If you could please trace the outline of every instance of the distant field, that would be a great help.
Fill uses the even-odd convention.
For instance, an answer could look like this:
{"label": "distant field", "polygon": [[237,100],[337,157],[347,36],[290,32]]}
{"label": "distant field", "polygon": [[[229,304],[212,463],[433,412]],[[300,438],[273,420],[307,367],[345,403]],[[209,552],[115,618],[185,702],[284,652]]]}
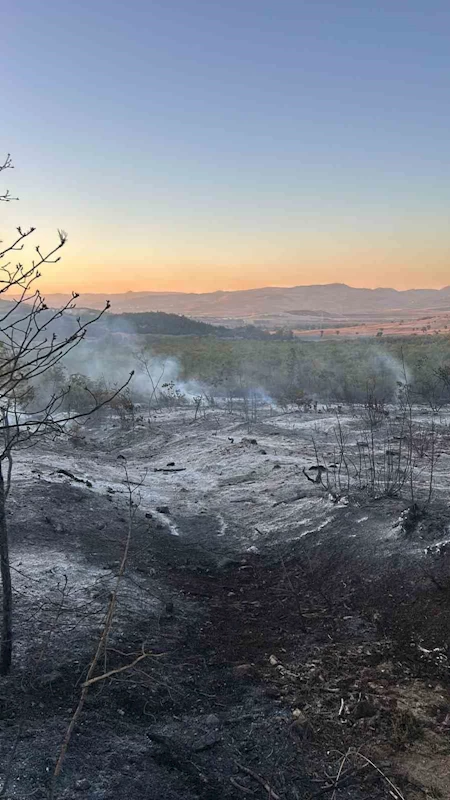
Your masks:
{"label": "distant field", "polygon": [[[378,320],[362,323],[323,328],[323,339],[340,335],[349,338],[360,336],[370,337],[383,336],[423,336],[450,333],[450,312],[424,314],[412,319],[402,318],[387,320]],[[294,333],[297,337],[306,338],[314,338],[321,337],[321,331],[315,330],[294,329]]]}

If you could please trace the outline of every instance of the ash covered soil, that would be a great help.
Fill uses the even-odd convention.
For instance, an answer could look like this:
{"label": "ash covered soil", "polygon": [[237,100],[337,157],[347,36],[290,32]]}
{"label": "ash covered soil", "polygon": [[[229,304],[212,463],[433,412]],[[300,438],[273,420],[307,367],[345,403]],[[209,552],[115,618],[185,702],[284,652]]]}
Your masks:
{"label": "ash covered soil", "polygon": [[[215,409],[194,421],[192,408],[156,413],[149,424],[126,431],[107,422],[80,429],[78,436],[17,454],[8,508],[14,585],[15,643],[13,673],[0,681],[0,775],[7,778],[6,798],[47,798],[54,766],[100,634],[130,524],[130,490],[133,502],[131,546],[113,625],[97,676],[125,667],[146,653],[138,663],[94,684],[72,736],[55,798],[179,800],[252,797],[292,800],[326,797],[345,800],[450,797],[450,733],[449,656],[450,594],[448,456],[444,445],[436,467],[434,503],[412,525],[404,526],[407,498],[371,497],[363,490],[334,498],[302,474],[316,463],[315,447],[330,459],[335,455],[336,413],[266,413],[248,429],[240,418]],[[356,447],[361,425],[349,412],[338,419],[349,448]]]}

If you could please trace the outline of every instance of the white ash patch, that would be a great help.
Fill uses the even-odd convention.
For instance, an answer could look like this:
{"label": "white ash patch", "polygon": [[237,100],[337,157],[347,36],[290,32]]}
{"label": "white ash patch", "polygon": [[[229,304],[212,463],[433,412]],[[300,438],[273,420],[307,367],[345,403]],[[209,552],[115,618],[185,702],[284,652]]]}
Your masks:
{"label": "white ash patch", "polygon": [[322,433],[328,433],[334,430],[339,422],[341,428],[348,428],[354,426],[354,419],[349,416],[334,416],[317,416],[307,419],[302,419],[297,416],[287,416],[272,418],[271,424],[283,429],[294,431],[306,431],[309,433],[314,433],[314,431]]}
{"label": "white ash patch", "polygon": [[[81,652],[98,637],[107,609],[111,591],[116,587],[118,564],[96,567],[71,553],[67,554],[59,550],[27,547],[27,549],[14,552],[11,562],[14,600],[18,634],[14,643],[16,655],[19,659],[28,651],[39,659],[51,642],[51,649],[62,653],[68,649],[81,648]],[[140,615],[148,617],[157,615],[162,605],[161,601],[149,592],[142,580],[130,582],[126,573],[119,587],[112,639],[118,634],[130,618],[130,613],[136,620]]]}
{"label": "white ash patch", "polygon": [[[329,521],[331,509],[344,509],[348,502],[339,485],[326,487],[307,482],[302,472],[303,468],[307,471],[321,459],[325,465],[336,463],[336,427],[339,423],[358,465],[356,441],[360,435],[360,421],[347,413],[339,416],[327,410],[320,414],[297,412],[260,414],[256,423],[249,428],[240,416],[217,408],[193,423],[192,409],[172,409],[156,413],[148,430],[125,432],[116,427],[113,432],[101,427],[90,433],[90,448],[74,450],[60,445],[34,450],[33,472],[29,453],[18,453],[15,464],[16,480],[29,481],[41,480],[78,485],[57,470],[63,468],[81,480],[80,487],[101,495],[109,495],[115,506],[126,507],[128,499],[124,460],[117,456],[125,456],[128,476],[136,492],[140,508],[172,535],[189,536],[196,517],[202,513],[209,515],[211,543],[219,536],[219,543],[231,545],[242,552],[255,543],[255,532],[272,540],[317,533],[333,527]],[[436,483],[445,487],[447,466],[441,458],[435,470]],[[359,514],[355,520],[360,535],[369,533],[370,521]],[[390,535],[377,529],[378,538],[385,539]],[[157,510],[165,505],[169,510],[167,514]],[[334,496],[326,497],[331,487]]]}
{"label": "white ash patch", "polygon": [[301,534],[304,536],[314,533],[318,533],[326,527],[332,522],[333,522],[334,518],[332,515],[321,522],[320,524],[313,528],[309,529]]}

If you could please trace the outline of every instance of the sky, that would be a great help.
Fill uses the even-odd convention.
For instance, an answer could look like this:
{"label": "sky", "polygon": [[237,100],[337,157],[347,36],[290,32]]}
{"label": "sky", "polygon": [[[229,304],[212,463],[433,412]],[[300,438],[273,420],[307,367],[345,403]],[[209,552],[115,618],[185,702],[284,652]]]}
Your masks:
{"label": "sky", "polygon": [[46,291],[208,291],[337,282],[355,286],[440,287],[450,284],[450,3],[431,0],[379,0],[375,3],[320,0],[127,0],[40,0],[4,1],[2,7],[1,96],[2,120],[0,135],[3,153],[11,152],[16,169],[0,175],[1,188],[8,188],[20,201],[1,205],[1,238],[7,242],[17,224],[37,226],[32,245],[51,246],[60,227],[70,235],[61,263],[46,266],[41,283]]}

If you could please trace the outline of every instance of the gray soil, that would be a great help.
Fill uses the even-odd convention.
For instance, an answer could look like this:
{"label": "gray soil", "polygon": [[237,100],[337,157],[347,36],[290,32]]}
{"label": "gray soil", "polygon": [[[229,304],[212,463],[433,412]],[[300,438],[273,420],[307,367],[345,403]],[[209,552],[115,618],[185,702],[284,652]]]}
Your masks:
{"label": "gray soil", "polygon": [[[54,798],[181,800],[252,797],[291,800],[328,797],[338,800],[448,797],[450,768],[448,655],[450,614],[449,509],[446,491],[449,457],[442,443],[433,506],[406,525],[409,504],[405,496],[372,498],[363,489],[334,497],[301,473],[316,463],[312,438],[330,461],[334,455],[335,414],[267,414],[248,431],[240,419],[216,410],[194,422],[192,409],[157,414],[150,424],[128,432],[110,424],[81,430],[82,435],[18,453],[8,510],[14,583],[15,643],[13,673],[0,681],[0,777],[7,777],[6,798],[47,798],[56,759],[98,640],[131,523],[131,547],[112,629],[97,675],[126,666],[145,653],[139,663],[94,684],[73,734]],[[351,449],[361,435],[360,424],[350,413],[339,419]]]}

